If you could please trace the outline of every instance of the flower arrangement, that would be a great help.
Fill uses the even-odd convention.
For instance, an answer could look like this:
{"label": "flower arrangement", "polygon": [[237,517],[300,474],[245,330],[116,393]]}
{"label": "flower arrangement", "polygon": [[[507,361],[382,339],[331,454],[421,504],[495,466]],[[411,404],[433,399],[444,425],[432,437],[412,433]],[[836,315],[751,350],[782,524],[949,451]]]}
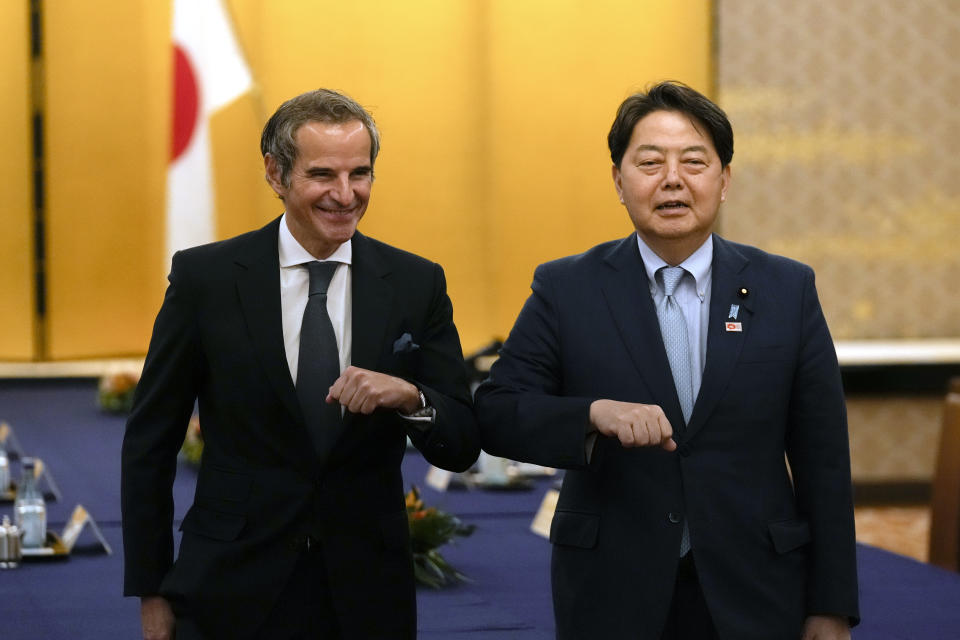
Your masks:
{"label": "flower arrangement", "polygon": [[472,534],[475,529],[475,525],[465,525],[456,517],[434,507],[425,507],[417,486],[412,486],[406,497],[406,507],[414,564],[415,577],[418,583],[436,589],[467,580],[465,576],[452,567],[443,557],[438,548],[446,543],[453,542],[455,537],[466,537]]}
{"label": "flower arrangement", "polygon": [[128,372],[123,372],[101,377],[98,388],[98,403],[101,409],[110,413],[129,413],[132,406],[134,393],[139,379],[139,375]]}
{"label": "flower arrangement", "polygon": [[181,448],[181,454],[184,460],[190,464],[195,466],[199,466],[203,451],[204,444],[198,416],[194,415],[191,419],[188,425],[184,441]]}

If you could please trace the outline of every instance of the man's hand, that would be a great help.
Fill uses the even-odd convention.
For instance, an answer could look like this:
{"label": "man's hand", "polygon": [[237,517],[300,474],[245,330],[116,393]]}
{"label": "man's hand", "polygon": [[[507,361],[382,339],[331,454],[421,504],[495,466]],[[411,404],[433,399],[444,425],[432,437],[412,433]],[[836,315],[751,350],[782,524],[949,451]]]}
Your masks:
{"label": "man's hand", "polygon": [[160,596],[141,597],[141,611],[142,631],[144,640],[172,640],[175,636],[174,630],[175,624],[175,617],[167,600]]}
{"label": "man's hand", "polygon": [[807,618],[805,624],[802,640],[850,640],[851,636],[848,622],[845,617],[836,616],[814,615]]}
{"label": "man's hand", "polygon": [[659,446],[668,451],[675,451],[677,444],[672,440],[673,430],[660,406],[605,400],[595,400],[590,406],[590,423],[603,435],[618,438],[624,447]]}
{"label": "man's hand", "polygon": [[346,369],[330,388],[326,401],[328,403],[338,402],[352,413],[370,414],[378,408],[396,409],[404,413],[413,413],[420,405],[418,389],[412,384],[402,379],[352,366]]}

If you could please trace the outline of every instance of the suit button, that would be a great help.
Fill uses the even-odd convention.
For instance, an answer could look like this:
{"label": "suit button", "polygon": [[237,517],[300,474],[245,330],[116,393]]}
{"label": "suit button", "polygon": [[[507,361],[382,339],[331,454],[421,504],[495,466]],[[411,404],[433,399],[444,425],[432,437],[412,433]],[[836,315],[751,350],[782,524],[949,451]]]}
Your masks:
{"label": "suit button", "polygon": [[297,552],[307,548],[308,538],[305,536],[295,536],[288,541],[289,547],[292,551]]}
{"label": "suit button", "polygon": [[673,512],[669,512],[671,513],[668,513],[668,519],[670,523],[676,524],[680,522],[682,517],[678,514]]}
{"label": "suit button", "polygon": [[687,457],[691,454],[691,450],[688,445],[684,444],[678,448],[678,454],[683,457]]}

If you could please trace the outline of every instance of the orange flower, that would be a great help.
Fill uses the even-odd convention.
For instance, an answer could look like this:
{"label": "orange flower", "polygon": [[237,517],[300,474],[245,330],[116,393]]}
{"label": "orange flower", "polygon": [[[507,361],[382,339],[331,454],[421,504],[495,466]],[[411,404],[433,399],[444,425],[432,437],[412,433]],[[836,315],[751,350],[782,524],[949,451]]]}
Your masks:
{"label": "orange flower", "polygon": [[419,498],[419,494],[415,487],[406,494],[405,503],[407,510],[419,510],[423,508],[423,501]]}
{"label": "orange flower", "polygon": [[118,373],[113,375],[102,377],[100,384],[101,390],[110,393],[120,394],[128,391],[135,387],[138,381],[138,375],[130,373]]}

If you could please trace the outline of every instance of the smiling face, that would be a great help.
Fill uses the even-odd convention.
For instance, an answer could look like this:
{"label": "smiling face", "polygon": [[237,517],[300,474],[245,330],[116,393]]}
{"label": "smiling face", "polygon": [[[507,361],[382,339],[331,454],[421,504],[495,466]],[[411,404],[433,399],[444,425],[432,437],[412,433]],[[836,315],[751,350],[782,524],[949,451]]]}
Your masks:
{"label": "smiling face", "polygon": [[711,232],[730,180],[730,166],[723,167],[710,137],[705,128],[682,112],[658,110],[650,113],[637,122],[620,166],[613,166],[613,177],[617,191],[638,233],[647,245],[669,264],[678,265],[704,243]]}
{"label": "smiling face", "polygon": [[343,123],[308,122],[299,128],[294,137],[297,147],[297,155],[289,176],[288,184],[283,184],[279,167],[271,154],[265,154],[265,165],[268,182],[285,204],[289,229],[296,240],[317,259],[328,258],[342,243],[351,238],[368,205],[373,177],[370,155],[370,135],[359,119]]}

